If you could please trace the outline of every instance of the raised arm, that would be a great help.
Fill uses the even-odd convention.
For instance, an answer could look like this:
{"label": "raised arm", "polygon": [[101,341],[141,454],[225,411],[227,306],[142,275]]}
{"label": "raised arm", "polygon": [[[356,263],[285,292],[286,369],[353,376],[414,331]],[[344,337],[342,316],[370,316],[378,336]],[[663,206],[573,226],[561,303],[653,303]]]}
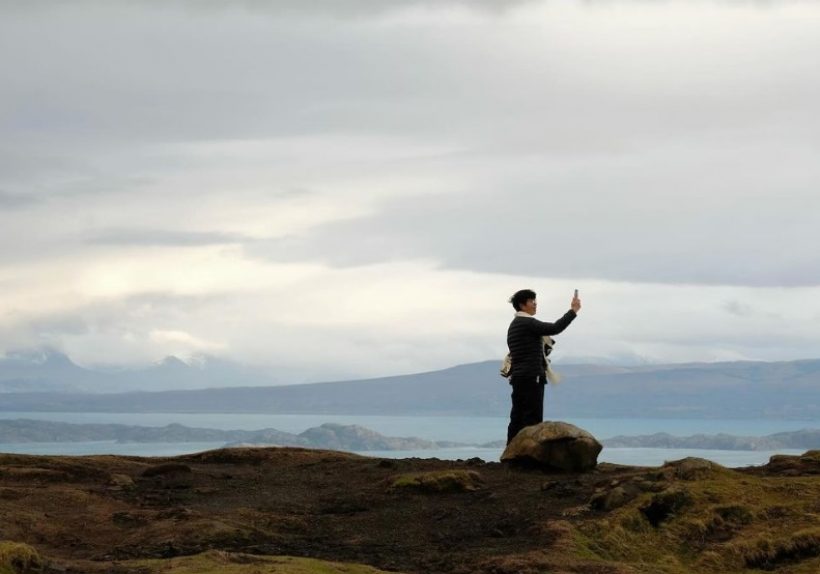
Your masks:
{"label": "raised arm", "polygon": [[554,323],[542,322],[534,319],[531,325],[531,329],[535,334],[543,336],[550,336],[558,334],[565,330],[576,317],[581,308],[581,301],[578,295],[578,290],[576,289],[570,306],[570,310],[562,317]]}
{"label": "raised arm", "polygon": [[551,336],[559,334],[564,331],[574,319],[578,316],[574,310],[569,310],[568,312],[554,323],[544,322],[534,319],[531,323],[531,328],[534,333],[542,336],[547,335]]}

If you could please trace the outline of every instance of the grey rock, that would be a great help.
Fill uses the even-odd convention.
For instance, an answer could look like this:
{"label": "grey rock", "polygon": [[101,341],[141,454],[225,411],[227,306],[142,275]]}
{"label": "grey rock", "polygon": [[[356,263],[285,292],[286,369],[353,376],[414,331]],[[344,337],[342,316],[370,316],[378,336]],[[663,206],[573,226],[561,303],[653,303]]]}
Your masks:
{"label": "grey rock", "polygon": [[514,464],[533,465],[546,469],[576,472],[590,471],[597,466],[597,458],[603,447],[592,434],[576,426],[563,422],[547,421],[523,429],[514,437],[501,456],[501,461]]}

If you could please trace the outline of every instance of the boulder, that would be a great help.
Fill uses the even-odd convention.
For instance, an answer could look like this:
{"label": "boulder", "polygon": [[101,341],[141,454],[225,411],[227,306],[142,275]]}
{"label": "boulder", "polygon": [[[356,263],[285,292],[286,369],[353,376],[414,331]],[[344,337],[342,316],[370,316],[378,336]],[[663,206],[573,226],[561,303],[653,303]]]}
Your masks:
{"label": "boulder", "polygon": [[769,463],[762,467],[765,473],[784,476],[798,476],[815,475],[820,474],[820,450],[811,450],[801,455],[775,455],[771,457]]}
{"label": "boulder", "polygon": [[597,464],[597,458],[603,446],[588,432],[569,423],[546,421],[523,429],[516,435],[504,451],[501,457],[502,462],[540,467],[546,469],[579,472],[593,470]]}

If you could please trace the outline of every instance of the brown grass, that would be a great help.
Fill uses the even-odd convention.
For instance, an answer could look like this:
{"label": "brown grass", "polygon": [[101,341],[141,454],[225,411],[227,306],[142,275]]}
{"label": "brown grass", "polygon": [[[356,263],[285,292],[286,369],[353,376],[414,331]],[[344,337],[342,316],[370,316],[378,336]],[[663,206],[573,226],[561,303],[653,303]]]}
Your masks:
{"label": "brown grass", "polygon": [[820,528],[815,528],[798,532],[772,540],[764,538],[742,546],[740,550],[746,567],[771,570],[780,565],[797,562],[807,558],[820,557]]}
{"label": "brown grass", "polygon": [[0,541],[0,574],[24,574],[41,571],[44,564],[40,556],[36,550],[28,545],[20,543],[5,541]]}

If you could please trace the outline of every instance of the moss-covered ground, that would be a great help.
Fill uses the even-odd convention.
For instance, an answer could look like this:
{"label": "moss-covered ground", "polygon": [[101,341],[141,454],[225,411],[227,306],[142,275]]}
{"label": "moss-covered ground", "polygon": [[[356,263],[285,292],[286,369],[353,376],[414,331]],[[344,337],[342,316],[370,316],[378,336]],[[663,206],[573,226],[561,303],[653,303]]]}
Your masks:
{"label": "moss-covered ground", "polygon": [[730,470],[698,459],[676,461],[654,469],[603,464],[591,473],[550,473],[477,460],[377,459],[326,451],[280,448],[223,450],[172,458],[0,456],[0,551],[0,574],[209,574],[415,573],[436,574],[816,574],[820,573],[820,451],[797,457],[777,457],[763,467]]}
{"label": "moss-covered ground", "polygon": [[43,561],[37,551],[29,545],[15,542],[5,541],[0,541],[0,574],[21,574],[40,570],[43,565]]}
{"label": "moss-covered ground", "polygon": [[[758,476],[726,469],[718,469],[705,476],[687,480],[672,480],[659,492],[645,492],[619,508],[577,523],[575,537],[579,555],[627,564],[636,571],[654,574],[682,574],[774,572],[793,574],[820,574],[820,476]],[[649,519],[654,510],[657,523]]]}

